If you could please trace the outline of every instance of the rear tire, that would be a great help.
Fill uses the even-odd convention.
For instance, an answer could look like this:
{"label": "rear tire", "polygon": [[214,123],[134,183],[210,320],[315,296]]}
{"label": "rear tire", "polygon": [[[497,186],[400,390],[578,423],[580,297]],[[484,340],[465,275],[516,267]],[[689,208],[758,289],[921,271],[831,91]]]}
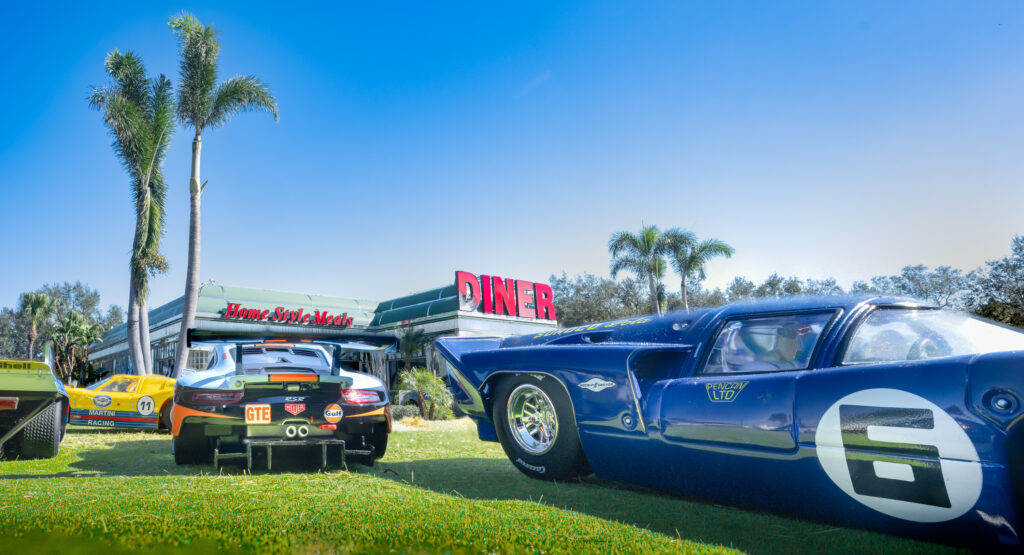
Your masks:
{"label": "rear tire", "polygon": [[374,453],[373,460],[379,460],[384,456],[387,450],[389,435],[385,426],[383,425],[375,426],[374,432],[371,435],[370,441],[374,448]]}
{"label": "rear tire", "polygon": [[508,458],[521,472],[533,478],[556,481],[574,480],[591,472],[582,449],[571,403],[563,386],[553,378],[522,374],[501,381],[496,388],[495,401],[492,408],[492,416],[500,443]]}
{"label": "rear tire", "polygon": [[31,459],[54,458],[59,452],[59,448],[62,437],[62,403],[56,402],[37,415],[19,432],[20,438],[20,454],[22,459]]}
{"label": "rear tire", "polygon": [[210,461],[210,452],[208,448],[206,438],[196,430],[194,426],[183,426],[178,437],[172,437],[172,447],[174,454],[176,464],[181,465],[191,465],[204,464]]}
{"label": "rear tire", "polygon": [[158,424],[158,430],[171,430],[172,425],[171,418],[171,411],[173,404],[171,401],[166,401],[160,410]]}

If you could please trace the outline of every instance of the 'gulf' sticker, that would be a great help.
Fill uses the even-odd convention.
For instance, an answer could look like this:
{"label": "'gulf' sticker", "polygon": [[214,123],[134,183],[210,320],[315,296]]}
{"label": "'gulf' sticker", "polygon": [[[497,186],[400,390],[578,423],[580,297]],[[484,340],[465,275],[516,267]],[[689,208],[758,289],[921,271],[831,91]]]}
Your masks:
{"label": "'gulf' sticker", "polygon": [[916,522],[941,522],[955,519],[972,509],[981,493],[983,477],[977,451],[963,428],[941,408],[920,396],[898,389],[869,389],[856,392],[839,399],[826,411],[818,425],[815,438],[819,462],[830,479],[849,496],[870,508],[893,517]]}
{"label": "'gulf' sticker", "polygon": [[340,406],[336,404],[331,404],[325,409],[324,413],[324,417],[327,422],[332,423],[336,423],[340,421],[343,416],[343,412]]}
{"label": "'gulf' sticker", "polygon": [[246,424],[269,424],[271,421],[271,412],[269,404],[250,404],[245,406],[245,420]]}

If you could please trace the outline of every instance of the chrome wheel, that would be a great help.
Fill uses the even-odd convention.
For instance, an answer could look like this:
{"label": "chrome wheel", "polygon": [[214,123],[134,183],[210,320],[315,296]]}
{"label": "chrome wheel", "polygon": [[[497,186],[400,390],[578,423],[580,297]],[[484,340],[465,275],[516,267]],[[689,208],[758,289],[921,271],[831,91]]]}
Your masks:
{"label": "chrome wheel", "polygon": [[557,437],[557,420],[553,404],[549,397],[541,390],[535,386],[528,384],[523,384],[513,390],[509,397],[507,408],[507,419],[512,438],[525,451],[533,455],[540,455],[546,453],[553,447]]}

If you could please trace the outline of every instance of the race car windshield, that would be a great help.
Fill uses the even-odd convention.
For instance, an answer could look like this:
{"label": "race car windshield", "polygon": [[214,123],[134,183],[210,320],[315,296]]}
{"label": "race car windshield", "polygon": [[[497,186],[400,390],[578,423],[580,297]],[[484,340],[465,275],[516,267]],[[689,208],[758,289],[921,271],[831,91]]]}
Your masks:
{"label": "race car windshield", "polygon": [[855,331],[843,359],[843,364],[868,364],[917,360],[994,352],[1024,350],[1024,332],[997,325],[962,313],[942,310],[892,309],[882,309],[874,312]]}
{"label": "race car windshield", "polygon": [[319,345],[265,344],[258,345],[246,345],[242,347],[242,361],[246,372],[261,371],[274,371],[304,369],[319,373],[331,373],[330,363],[325,349]]}

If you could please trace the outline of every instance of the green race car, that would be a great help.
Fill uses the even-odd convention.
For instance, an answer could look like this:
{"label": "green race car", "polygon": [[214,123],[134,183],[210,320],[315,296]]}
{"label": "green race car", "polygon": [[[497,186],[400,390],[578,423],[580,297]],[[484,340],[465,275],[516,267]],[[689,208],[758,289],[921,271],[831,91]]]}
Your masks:
{"label": "green race car", "polygon": [[66,428],[69,404],[69,397],[63,385],[52,372],[48,364],[37,362],[0,360],[0,457],[7,460],[19,458],[25,459],[51,458],[56,456]]}

